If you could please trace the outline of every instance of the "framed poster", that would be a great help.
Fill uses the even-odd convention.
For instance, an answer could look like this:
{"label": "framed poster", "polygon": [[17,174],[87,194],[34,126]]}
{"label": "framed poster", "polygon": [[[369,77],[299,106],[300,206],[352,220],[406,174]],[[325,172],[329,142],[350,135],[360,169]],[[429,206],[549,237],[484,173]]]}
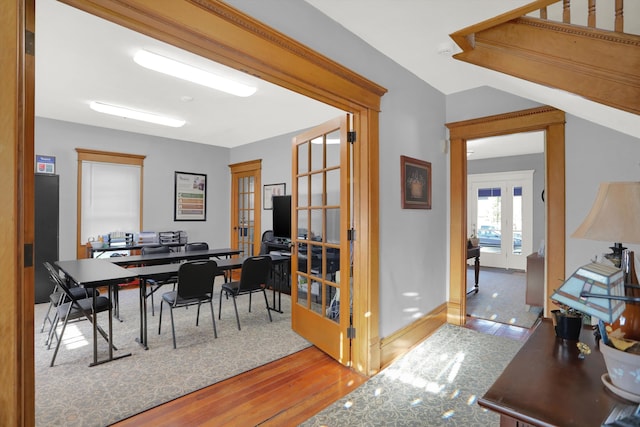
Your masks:
{"label": "framed poster", "polygon": [[401,177],[402,209],[431,209],[431,163],[401,155]]}
{"label": "framed poster", "polygon": [[286,183],[279,183],[277,184],[268,184],[263,186],[263,210],[273,210],[272,197],[275,196],[286,195]]}
{"label": "framed poster", "polygon": [[206,221],[206,181],[207,175],[201,174],[175,171],[174,218],[175,221]]}

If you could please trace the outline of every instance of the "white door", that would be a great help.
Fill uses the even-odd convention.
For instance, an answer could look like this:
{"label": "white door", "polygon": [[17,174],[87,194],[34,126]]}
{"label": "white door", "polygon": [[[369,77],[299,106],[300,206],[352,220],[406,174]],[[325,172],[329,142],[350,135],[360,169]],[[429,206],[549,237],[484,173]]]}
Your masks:
{"label": "white door", "polygon": [[526,256],[532,252],[533,218],[533,199],[532,195],[533,181],[533,171],[517,171],[500,173],[478,174],[468,176],[468,230],[479,238],[481,250],[481,266],[525,270],[526,266]]}

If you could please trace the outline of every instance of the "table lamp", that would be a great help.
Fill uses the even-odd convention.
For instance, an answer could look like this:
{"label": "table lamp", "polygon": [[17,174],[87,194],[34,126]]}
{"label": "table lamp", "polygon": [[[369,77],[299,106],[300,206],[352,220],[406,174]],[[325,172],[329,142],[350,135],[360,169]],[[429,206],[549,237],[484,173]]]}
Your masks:
{"label": "table lamp", "polygon": [[[602,376],[603,383],[613,392],[627,399],[640,401],[640,382],[636,382],[636,374],[640,369],[640,355],[623,351],[609,345],[603,323],[611,323],[626,316],[624,307],[613,302],[631,302],[634,309],[639,307],[640,298],[628,296],[625,290],[636,286],[630,284],[632,267],[629,254],[621,242],[640,244],[640,182],[607,182],[600,185],[596,199],[588,215],[571,237],[614,242],[611,248],[613,253],[605,255],[622,272],[616,273],[596,269],[593,263],[578,269],[551,298],[564,298],[563,304],[589,314],[598,319],[603,341],[600,346],[608,372]],[[630,325],[637,325],[638,319],[626,319]],[[560,296],[562,292],[573,295],[569,298]],[[582,283],[579,298],[574,295]],[[607,299],[611,304],[604,304]]]}

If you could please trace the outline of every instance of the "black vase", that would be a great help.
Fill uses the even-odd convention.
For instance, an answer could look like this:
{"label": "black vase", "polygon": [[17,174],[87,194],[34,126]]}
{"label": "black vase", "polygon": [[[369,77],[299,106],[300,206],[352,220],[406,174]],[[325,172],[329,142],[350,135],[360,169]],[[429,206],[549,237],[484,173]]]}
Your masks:
{"label": "black vase", "polygon": [[553,310],[552,313],[554,317],[556,336],[563,339],[574,341],[578,341],[582,327],[582,316],[575,316],[567,315],[559,310]]}

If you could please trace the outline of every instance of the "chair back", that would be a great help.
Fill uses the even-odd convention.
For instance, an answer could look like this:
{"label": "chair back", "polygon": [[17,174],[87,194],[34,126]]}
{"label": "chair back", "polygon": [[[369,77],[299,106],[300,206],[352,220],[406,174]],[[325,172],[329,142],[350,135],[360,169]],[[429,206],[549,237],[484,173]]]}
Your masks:
{"label": "chair back", "polygon": [[272,241],[274,236],[272,230],[267,230],[262,234],[261,245],[259,255],[266,255],[269,253],[269,249],[268,242]]}
{"label": "chair back", "polygon": [[141,253],[142,255],[151,254],[166,253],[170,253],[171,251],[169,246],[163,245],[150,245],[148,246],[143,246],[141,249]]}
{"label": "chair back", "polygon": [[243,262],[240,281],[238,289],[238,294],[249,292],[260,289],[267,284],[271,270],[272,261],[270,256],[254,256],[248,258]]}
{"label": "chair back", "polygon": [[194,243],[189,243],[185,244],[185,252],[208,250],[209,248],[208,244],[205,242],[192,242]]}
{"label": "chair back", "polygon": [[215,278],[218,273],[218,267],[216,262],[211,259],[206,261],[194,261],[181,264],[178,273],[178,283],[177,292],[179,296],[186,299],[195,297],[199,297],[213,292],[213,287]]}

